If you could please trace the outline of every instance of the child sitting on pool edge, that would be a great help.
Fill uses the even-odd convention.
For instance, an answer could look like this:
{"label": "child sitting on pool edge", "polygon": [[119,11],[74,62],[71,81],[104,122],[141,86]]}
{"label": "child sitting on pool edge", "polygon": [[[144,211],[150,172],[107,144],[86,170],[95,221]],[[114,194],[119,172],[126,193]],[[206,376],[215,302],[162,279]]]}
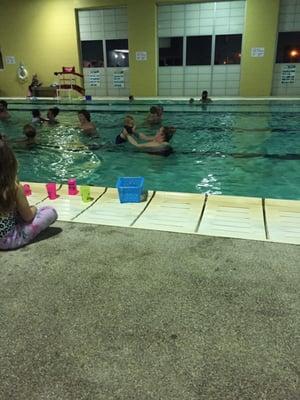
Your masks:
{"label": "child sitting on pool edge", "polygon": [[35,206],[30,206],[27,199],[24,194],[22,185],[17,183],[17,174],[18,164],[15,156],[13,152],[6,142],[0,138],[0,181],[2,182],[0,194],[0,250],[10,250],[19,248],[24,246],[31,242],[39,233],[49,227],[57,218],[57,214],[54,208],[48,206],[37,209]]}
{"label": "child sitting on pool edge", "polygon": [[131,135],[135,133],[135,122],[133,117],[129,115],[127,115],[124,120],[124,126],[122,132],[118,135],[117,136],[115,140],[115,144],[117,144],[117,145],[125,143],[127,140],[127,135]]}

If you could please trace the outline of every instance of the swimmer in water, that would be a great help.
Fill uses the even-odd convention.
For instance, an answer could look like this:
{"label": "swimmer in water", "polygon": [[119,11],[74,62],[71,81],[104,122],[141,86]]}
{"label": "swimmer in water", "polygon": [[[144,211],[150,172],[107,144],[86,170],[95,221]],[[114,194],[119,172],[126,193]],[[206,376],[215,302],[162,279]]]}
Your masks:
{"label": "swimmer in water", "polygon": [[211,103],[212,101],[212,99],[208,97],[208,92],[209,91],[205,90],[203,91],[202,92],[201,98],[200,101],[199,99],[200,103],[204,104]]}
{"label": "swimmer in water", "polygon": [[133,145],[138,148],[148,153],[166,156],[173,152],[173,150],[169,142],[176,131],[176,128],[172,127],[165,126],[160,128],[154,136],[147,136],[143,134],[139,134],[139,137],[147,143],[139,143],[130,135],[127,136],[128,141]]}
{"label": "swimmer in water", "polygon": [[40,124],[45,121],[47,120],[41,116],[40,110],[36,109],[35,109],[33,110],[32,111],[32,119],[31,123],[34,124]]}
{"label": "swimmer in water", "polygon": [[116,137],[115,142],[117,145],[125,143],[127,140],[128,135],[133,135],[135,132],[135,122],[133,117],[129,115],[127,115],[124,120],[124,124],[122,132]]}
{"label": "swimmer in water", "polygon": [[0,120],[6,120],[10,118],[10,115],[7,108],[8,108],[8,103],[4,100],[0,100]]}
{"label": "swimmer in water", "polygon": [[56,118],[60,111],[61,110],[57,107],[52,107],[54,108],[50,108],[47,113],[47,118],[46,122],[50,125],[55,125],[59,123],[59,122]]}
{"label": "swimmer in water", "polygon": [[146,119],[148,123],[153,124],[157,124],[161,122],[163,111],[163,107],[159,106],[152,106],[150,109],[150,111]]}
{"label": "swimmer in water", "polygon": [[78,118],[80,122],[80,128],[83,132],[84,133],[89,136],[93,136],[97,134],[97,130],[96,125],[92,122],[91,121],[91,117],[89,112],[85,110],[82,110],[78,112]]}

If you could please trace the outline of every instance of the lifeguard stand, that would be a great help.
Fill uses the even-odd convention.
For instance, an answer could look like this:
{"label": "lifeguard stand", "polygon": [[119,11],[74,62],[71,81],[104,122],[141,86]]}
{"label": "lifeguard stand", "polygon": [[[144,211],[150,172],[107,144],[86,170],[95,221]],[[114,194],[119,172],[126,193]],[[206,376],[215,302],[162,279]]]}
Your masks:
{"label": "lifeguard stand", "polygon": [[75,67],[62,67],[62,71],[60,72],[54,72],[54,73],[58,78],[58,85],[56,90],[57,98],[60,97],[64,93],[66,93],[68,98],[71,99],[74,93],[78,93],[84,96],[85,94],[85,90],[82,86],[78,84],[77,80],[80,79],[80,84],[82,83],[83,79],[83,75],[76,72],[75,71]]}

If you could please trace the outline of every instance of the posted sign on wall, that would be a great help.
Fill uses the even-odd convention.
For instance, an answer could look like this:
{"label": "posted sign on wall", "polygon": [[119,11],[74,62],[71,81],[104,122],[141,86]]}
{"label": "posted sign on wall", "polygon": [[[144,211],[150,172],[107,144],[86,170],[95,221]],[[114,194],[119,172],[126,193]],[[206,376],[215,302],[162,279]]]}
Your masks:
{"label": "posted sign on wall", "polygon": [[253,47],[255,48],[251,48],[251,57],[264,57],[265,50],[264,47]]}
{"label": "posted sign on wall", "polygon": [[113,87],[116,88],[124,88],[124,73],[117,73],[117,72],[113,74]]}
{"label": "posted sign on wall", "polygon": [[146,61],[147,59],[147,52],[145,51],[140,51],[136,52],[136,60],[139,61]]}
{"label": "posted sign on wall", "polygon": [[88,81],[88,86],[93,87],[100,87],[100,83],[101,79],[100,71],[98,70],[94,70],[92,69],[88,71],[87,79]]}
{"label": "posted sign on wall", "polygon": [[296,65],[292,64],[288,65],[283,66],[281,74],[281,83],[284,84],[291,84],[295,83],[296,67]]}

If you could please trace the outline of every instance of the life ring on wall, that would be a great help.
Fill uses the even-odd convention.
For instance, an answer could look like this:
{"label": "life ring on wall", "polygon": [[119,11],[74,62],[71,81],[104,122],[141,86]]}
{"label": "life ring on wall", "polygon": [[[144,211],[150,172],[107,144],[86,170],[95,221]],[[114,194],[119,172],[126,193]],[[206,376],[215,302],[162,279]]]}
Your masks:
{"label": "life ring on wall", "polygon": [[17,75],[19,79],[20,80],[24,82],[25,81],[28,79],[28,72],[24,65],[23,64],[19,64],[21,65],[19,66],[17,71]]}

